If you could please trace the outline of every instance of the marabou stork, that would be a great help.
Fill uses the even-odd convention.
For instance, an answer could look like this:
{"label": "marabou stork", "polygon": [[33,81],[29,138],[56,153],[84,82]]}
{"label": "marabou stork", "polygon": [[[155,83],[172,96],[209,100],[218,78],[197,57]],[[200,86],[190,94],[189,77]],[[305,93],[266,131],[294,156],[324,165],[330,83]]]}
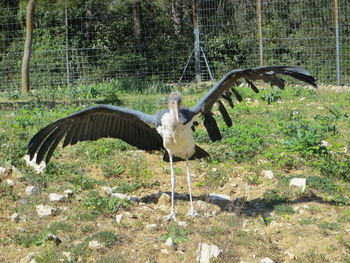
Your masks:
{"label": "marabou stork", "polygon": [[118,138],[142,150],[157,150],[166,149],[162,160],[170,162],[171,172],[171,208],[170,215],[165,218],[175,220],[174,198],[175,178],[173,162],[182,160],[186,161],[187,179],[189,189],[190,209],[189,215],[193,217],[197,215],[192,202],[190,169],[188,160],[204,158],[210,155],[194,143],[193,135],[194,125],[198,125],[196,118],[201,115],[204,120],[204,125],[210,138],[213,142],[222,139],[220,131],[213,116],[212,109],[214,104],[218,102],[218,109],[228,127],[232,126],[232,121],[220,98],[224,99],[233,108],[233,102],[231,98],[232,92],[239,102],[243,99],[234,87],[241,78],[257,93],[257,88],[252,82],[256,80],[261,80],[284,89],[284,81],[277,74],[287,75],[311,85],[317,87],[314,77],[306,70],[298,67],[286,66],[267,66],[254,68],[234,70],[228,73],[210,89],[193,108],[181,107],[181,95],[177,92],[171,93],[168,100],[168,109],[159,111],[153,115],[130,109],[107,105],[96,105],[56,121],[43,128],[29,141],[28,150],[31,160],[36,155],[36,160],[38,164],[46,157],[45,162],[48,163],[59,142],[64,138],[63,147],[75,144],[80,141],[95,140],[105,137]]}

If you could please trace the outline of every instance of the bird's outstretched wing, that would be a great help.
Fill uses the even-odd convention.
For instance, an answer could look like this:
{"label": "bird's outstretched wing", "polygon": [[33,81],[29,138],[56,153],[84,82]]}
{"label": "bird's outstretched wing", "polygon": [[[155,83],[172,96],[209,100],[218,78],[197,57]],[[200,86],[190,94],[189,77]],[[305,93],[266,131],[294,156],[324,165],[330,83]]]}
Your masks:
{"label": "bird's outstretched wing", "polygon": [[103,105],[96,105],[56,121],[45,127],[32,137],[28,146],[28,151],[31,160],[37,152],[36,162],[39,164],[46,154],[45,162],[48,163],[59,142],[64,138],[63,147],[69,145],[73,145],[80,141],[92,140],[96,140],[100,138],[111,137],[121,139],[131,145],[143,150],[159,150],[163,148],[162,139],[154,127],[156,123],[156,119],[154,115],[149,115],[138,111],[115,106]]}
{"label": "bird's outstretched wing", "polygon": [[276,75],[279,74],[286,75],[305,82],[315,87],[317,87],[314,77],[306,70],[299,67],[287,66],[264,66],[266,67],[261,67],[245,69],[240,69],[229,72],[209,90],[207,94],[193,107],[191,109],[194,115],[200,114],[204,116],[204,125],[206,128],[209,136],[212,141],[221,140],[222,136],[211,111],[214,104],[217,102],[219,103],[219,110],[227,126],[231,126],[232,122],[229,115],[220,99],[221,97],[228,102],[231,107],[233,107],[233,103],[231,97],[233,93],[239,102],[243,99],[234,87],[237,85],[239,79],[244,79],[255,92],[259,92],[259,91],[252,81],[258,80],[262,80],[273,85],[275,85],[282,89],[284,88],[284,80]]}

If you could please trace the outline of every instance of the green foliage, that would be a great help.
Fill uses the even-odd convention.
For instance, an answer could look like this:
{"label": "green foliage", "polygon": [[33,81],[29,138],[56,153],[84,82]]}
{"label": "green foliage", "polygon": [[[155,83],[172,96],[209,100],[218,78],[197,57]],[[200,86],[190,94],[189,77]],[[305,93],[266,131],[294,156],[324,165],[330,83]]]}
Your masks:
{"label": "green foliage", "polygon": [[265,147],[266,143],[266,135],[268,132],[266,128],[267,127],[263,127],[262,122],[257,121],[253,123],[238,123],[232,127],[228,129],[224,129],[223,132],[224,142],[229,145],[231,149],[230,154],[235,161],[240,162],[252,159],[254,157],[262,152]]}
{"label": "green foliage", "polygon": [[261,98],[262,100],[267,102],[267,104],[270,104],[277,101],[281,99],[281,92],[279,90],[275,89],[272,92],[263,94],[262,96],[261,94]]}
{"label": "green foliage", "polygon": [[94,240],[98,241],[107,247],[111,247],[117,242],[118,238],[116,234],[110,231],[103,231],[95,234],[86,239],[85,240],[84,242],[88,243],[89,241]]}
{"label": "green foliage", "polygon": [[294,214],[295,212],[292,207],[286,204],[279,204],[274,206],[274,212],[275,210],[276,214],[281,215],[285,215]]}
{"label": "green foliage", "polygon": [[299,152],[303,155],[322,154],[328,152],[324,146],[321,146],[323,137],[324,130],[322,128],[314,126],[310,122],[305,120],[289,122],[280,130],[285,137],[283,143],[289,150]]}
{"label": "green foliage", "polygon": [[274,189],[266,191],[263,195],[263,198],[266,205],[271,206],[273,206],[287,202],[289,198],[288,197],[287,195],[275,189]]}
{"label": "green foliage", "polygon": [[94,190],[89,192],[86,198],[83,203],[83,207],[87,209],[91,210],[98,214],[112,214],[119,210],[120,208],[124,208],[128,206],[129,206],[129,202],[125,200],[115,197],[101,197],[98,193],[98,192]]}
{"label": "green foliage", "polygon": [[161,240],[166,240],[171,237],[173,240],[175,244],[179,244],[181,242],[187,241],[188,239],[187,235],[189,234],[189,230],[185,229],[182,229],[181,227],[174,223],[171,223],[168,228],[168,232],[161,237]]}
{"label": "green foliage", "polygon": [[328,193],[333,194],[339,191],[339,187],[332,179],[318,176],[308,176],[307,179],[307,185],[308,187],[316,189],[324,193]]}

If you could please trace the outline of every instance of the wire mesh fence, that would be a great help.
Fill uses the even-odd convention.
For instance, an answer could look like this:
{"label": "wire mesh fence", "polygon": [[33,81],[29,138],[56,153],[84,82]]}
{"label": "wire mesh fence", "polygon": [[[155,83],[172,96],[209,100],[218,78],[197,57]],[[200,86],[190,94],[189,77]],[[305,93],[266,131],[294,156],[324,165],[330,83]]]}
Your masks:
{"label": "wire mesh fence", "polygon": [[[193,5],[194,0],[128,0],[116,1],[110,0],[86,1],[78,0],[66,7],[59,1],[49,4],[37,1],[34,20],[34,39],[30,67],[31,88],[37,88],[94,83],[116,78],[135,78],[154,81],[178,82],[181,77],[183,81],[193,81],[195,76],[194,69]],[[280,65],[284,64],[303,66],[312,72],[320,82],[334,84],[348,84],[350,80],[350,2],[345,0],[198,0],[200,46],[201,50],[200,71],[202,80],[210,79],[210,72],[217,79],[228,70],[263,65]],[[5,1],[0,4],[0,91],[16,91],[20,89],[20,70],[24,46],[25,26],[25,6],[18,1]]]}

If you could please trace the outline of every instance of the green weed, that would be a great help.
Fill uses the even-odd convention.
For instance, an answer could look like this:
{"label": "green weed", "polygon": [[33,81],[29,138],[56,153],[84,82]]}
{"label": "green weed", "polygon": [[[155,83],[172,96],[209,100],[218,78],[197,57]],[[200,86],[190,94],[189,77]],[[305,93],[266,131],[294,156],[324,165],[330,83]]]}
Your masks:
{"label": "green weed", "polygon": [[187,235],[189,234],[189,230],[180,228],[177,224],[173,223],[174,224],[170,224],[168,228],[168,232],[161,237],[161,240],[166,240],[171,237],[173,240],[175,244],[179,244],[181,242],[187,241],[188,239]]}
{"label": "green weed", "polygon": [[115,197],[103,197],[99,196],[98,192],[94,190],[89,192],[86,198],[83,203],[83,207],[87,209],[91,210],[98,214],[112,214],[119,210],[120,208],[124,208],[128,206],[129,206],[129,202],[125,200]]}

